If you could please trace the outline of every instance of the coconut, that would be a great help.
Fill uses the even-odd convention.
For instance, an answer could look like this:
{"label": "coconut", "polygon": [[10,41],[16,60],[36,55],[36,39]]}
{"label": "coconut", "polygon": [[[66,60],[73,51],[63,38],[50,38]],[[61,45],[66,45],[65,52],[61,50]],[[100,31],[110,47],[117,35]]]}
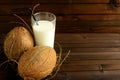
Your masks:
{"label": "coconut", "polygon": [[18,61],[19,57],[23,54],[23,52],[34,46],[34,43],[33,38],[29,31],[25,28],[21,26],[20,27],[16,27],[11,30],[7,35],[4,42],[4,50],[5,54],[8,58],[10,60],[14,60]]}
{"label": "coconut", "polygon": [[36,46],[32,48],[25,52],[20,58],[18,62],[18,72],[21,77],[25,79],[23,80],[40,80],[44,78],[50,74],[53,70],[56,64],[56,53],[54,49],[50,47],[46,46]]}

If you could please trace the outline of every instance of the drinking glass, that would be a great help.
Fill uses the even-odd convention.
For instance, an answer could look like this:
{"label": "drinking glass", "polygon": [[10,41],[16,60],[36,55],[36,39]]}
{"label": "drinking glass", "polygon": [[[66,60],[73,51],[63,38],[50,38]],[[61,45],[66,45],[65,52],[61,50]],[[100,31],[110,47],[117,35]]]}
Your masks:
{"label": "drinking glass", "polygon": [[53,48],[54,46],[55,31],[56,23],[56,17],[53,13],[47,12],[38,12],[36,13],[31,16],[31,23],[34,35],[35,40],[35,44],[37,45],[44,46],[49,46]]}

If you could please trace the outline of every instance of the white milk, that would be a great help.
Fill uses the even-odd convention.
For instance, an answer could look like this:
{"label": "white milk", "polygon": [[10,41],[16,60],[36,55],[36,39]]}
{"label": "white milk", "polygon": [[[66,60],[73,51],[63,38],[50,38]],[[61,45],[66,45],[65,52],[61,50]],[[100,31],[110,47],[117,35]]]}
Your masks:
{"label": "white milk", "polygon": [[55,31],[55,27],[52,22],[43,20],[41,21],[36,22],[38,23],[38,26],[35,22],[33,25],[33,30],[35,39],[36,45],[46,46],[50,46],[53,47],[54,45],[54,39]]}

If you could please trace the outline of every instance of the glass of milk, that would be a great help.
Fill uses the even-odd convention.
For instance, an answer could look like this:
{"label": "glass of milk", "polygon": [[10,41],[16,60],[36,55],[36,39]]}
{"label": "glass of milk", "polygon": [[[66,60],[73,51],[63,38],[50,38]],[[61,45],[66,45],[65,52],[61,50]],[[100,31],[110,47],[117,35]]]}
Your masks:
{"label": "glass of milk", "polygon": [[54,47],[54,43],[55,31],[56,21],[56,17],[53,13],[47,12],[39,12],[34,14],[33,15],[35,16],[31,16],[31,22],[33,30],[35,40],[35,44],[37,45],[44,46],[49,46],[53,48]]}

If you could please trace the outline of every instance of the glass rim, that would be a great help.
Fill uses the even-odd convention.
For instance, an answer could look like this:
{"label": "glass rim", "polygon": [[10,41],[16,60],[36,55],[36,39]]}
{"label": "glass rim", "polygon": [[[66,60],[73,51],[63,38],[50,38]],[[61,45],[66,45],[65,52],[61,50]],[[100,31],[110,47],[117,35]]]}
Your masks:
{"label": "glass rim", "polygon": [[[41,13],[44,13],[47,14],[45,13],[50,14],[55,18],[51,21],[56,21],[56,15],[50,12],[37,12],[33,14],[35,15],[33,16],[35,16]],[[32,18],[34,17],[32,16],[31,16]]]}

